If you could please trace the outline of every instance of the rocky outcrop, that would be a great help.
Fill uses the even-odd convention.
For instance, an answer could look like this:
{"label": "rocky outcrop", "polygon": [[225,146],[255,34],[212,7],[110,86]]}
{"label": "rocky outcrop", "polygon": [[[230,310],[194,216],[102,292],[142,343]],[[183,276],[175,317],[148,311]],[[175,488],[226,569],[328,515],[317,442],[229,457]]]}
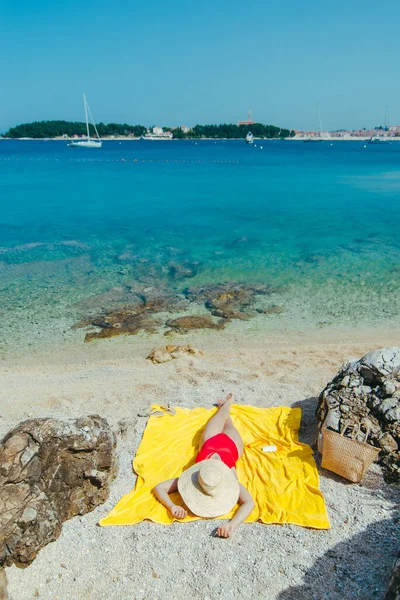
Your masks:
{"label": "rocky outcrop", "polygon": [[66,422],[50,419],[35,419],[22,422],[5,436],[0,444],[0,567],[14,564],[23,568],[32,562],[41,548],[59,537],[64,520],[89,512],[106,500],[109,492],[109,485],[116,473],[115,438],[106,421],[98,416],[90,416]]}
{"label": "rocky outcrop", "polygon": [[146,359],[150,360],[154,363],[162,363],[167,362],[173,359],[176,359],[184,355],[198,356],[204,354],[203,350],[194,348],[190,344],[186,345],[169,345],[162,347],[152,349]]}
{"label": "rocky outcrop", "polygon": [[[346,423],[365,423],[370,429],[369,443],[381,449],[378,460],[388,481],[400,481],[400,348],[392,347],[371,351],[359,360],[347,363],[340,370],[336,376],[325,388],[320,395],[317,410],[317,417],[320,422],[325,421],[326,426],[336,431],[341,431]],[[363,434],[359,433],[358,438],[363,440]]]}

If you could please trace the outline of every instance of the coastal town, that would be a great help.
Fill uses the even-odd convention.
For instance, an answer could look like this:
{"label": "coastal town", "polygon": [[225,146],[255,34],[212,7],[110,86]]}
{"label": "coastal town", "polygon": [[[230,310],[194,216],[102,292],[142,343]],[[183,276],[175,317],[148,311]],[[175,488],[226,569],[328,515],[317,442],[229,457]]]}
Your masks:
{"label": "coastal town", "polygon": [[290,139],[298,140],[301,139],[316,138],[320,136],[325,139],[336,140],[367,140],[379,135],[384,138],[390,138],[390,140],[400,140],[400,124],[387,127],[371,128],[367,129],[367,128],[351,130],[323,131],[322,132],[316,131],[308,131],[294,130],[294,135]]}
{"label": "coastal town", "polygon": [[[252,119],[249,110],[249,118],[234,124],[206,125],[197,125],[190,127],[186,125],[172,126],[158,126],[147,127],[139,125],[118,124],[114,123],[106,125],[102,123],[96,125],[101,139],[138,140],[150,140],[154,141],[188,139],[244,139],[247,133],[251,132],[255,139],[277,138],[295,141],[350,141],[354,140],[363,141],[376,139],[386,141],[400,141],[400,125],[381,126],[373,128],[351,129],[341,129],[330,131],[317,128],[313,130],[285,129],[270,125],[264,125]],[[85,139],[87,135],[84,130],[84,123],[76,123],[65,121],[43,121],[18,125],[1,135],[0,139],[59,139],[72,140]]]}

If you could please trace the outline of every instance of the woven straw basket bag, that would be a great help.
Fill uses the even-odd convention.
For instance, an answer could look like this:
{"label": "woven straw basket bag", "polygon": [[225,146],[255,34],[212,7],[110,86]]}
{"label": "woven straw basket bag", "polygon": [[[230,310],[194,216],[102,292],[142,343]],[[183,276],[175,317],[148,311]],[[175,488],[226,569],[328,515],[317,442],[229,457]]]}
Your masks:
{"label": "woven straw basket bag", "polygon": [[[340,433],[339,433],[322,426],[323,443],[322,452],[322,467],[331,471],[355,483],[360,482],[371,464],[373,463],[380,451],[380,449],[366,443],[370,432],[370,428],[367,423],[363,423],[366,430],[364,442],[354,439],[358,434],[360,430],[360,424],[347,422]],[[354,427],[352,433],[352,438],[343,436],[350,425]]]}

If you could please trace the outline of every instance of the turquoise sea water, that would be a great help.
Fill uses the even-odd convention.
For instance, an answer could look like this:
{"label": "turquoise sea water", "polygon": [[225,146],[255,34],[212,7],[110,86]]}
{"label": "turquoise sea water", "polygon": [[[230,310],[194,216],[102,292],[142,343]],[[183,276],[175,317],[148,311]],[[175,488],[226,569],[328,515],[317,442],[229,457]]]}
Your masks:
{"label": "turquoise sea water", "polygon": [[[241,141],[105,142],[101,150],[70,148],[62,141],[16,141],[0,140],[0,283],[1,349],[42,341],[62,340],[78,317],[84,316],[86,299],[110,293],[109,303],[126,302],[126,293],[135,281],[180,291],[190,285],[223,281],[266,282],[278,290],[269,300],[285,310],[279,315],[264,318],[267,327],[298,328],[396,323],[399,310],[400,238],[400,143],[382,146],[367,145],[363,142],[337,142],[318,144],[288,141],[261,141],[250,147]],[[106,309],[107,296],[100,296],[99,308]],[[190,269],[179,277],[181,267]]]}

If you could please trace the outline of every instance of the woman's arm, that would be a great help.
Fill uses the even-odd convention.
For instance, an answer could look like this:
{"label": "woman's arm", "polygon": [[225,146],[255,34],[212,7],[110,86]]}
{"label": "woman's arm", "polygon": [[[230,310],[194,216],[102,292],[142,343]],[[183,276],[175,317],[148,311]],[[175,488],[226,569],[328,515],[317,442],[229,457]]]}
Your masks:
{"label": "woman's arm", "polygon": [[238,501],[241,505],[233,518],[227,523],[219,527],[217,533],[218,537],[230,537],[233,533],[234,529],[244,521],[251,513],[254,508],[255,504],[253,499],[251,495],[246,488],[240,484],[240,492]]}
{"label": "woman's arm", "polygon": [[154,493],[158,499],[170,512],[172,516],[179,519],[184,519],[187,515],[187,511],[181,507],[174,504],[170,499],[169,494],[177,491],[178,478],[174,478],[167,480],[160,483],[153,488]]}

